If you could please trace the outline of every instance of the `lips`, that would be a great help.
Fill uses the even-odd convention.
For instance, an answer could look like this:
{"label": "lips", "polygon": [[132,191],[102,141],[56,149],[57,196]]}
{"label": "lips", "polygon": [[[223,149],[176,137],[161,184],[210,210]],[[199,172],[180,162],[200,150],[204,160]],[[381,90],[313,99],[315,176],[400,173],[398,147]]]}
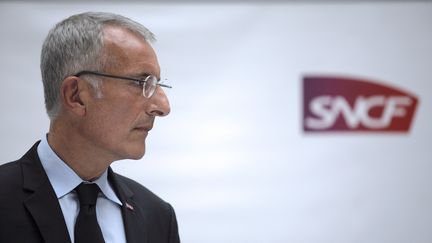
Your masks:
{"label": "lips", "polygon": [[135,130],[144,132],[148,132],[152,129],[151,128],[147,127],[136,127],[132,130]]}
{"label": "lips", "polygon": [[141,118],[139,119],[137,119],[136,122],[135,122],[132,130],[140,132],[144,132],[147,133],[153,128],[154,120],[155,119]]}
{"label": "lips", "polygon": [[154,126],[150,125],[138,125],[140,126],[136,126],[133,130],[135,130],[145,132],[149,132],[152,128]]}

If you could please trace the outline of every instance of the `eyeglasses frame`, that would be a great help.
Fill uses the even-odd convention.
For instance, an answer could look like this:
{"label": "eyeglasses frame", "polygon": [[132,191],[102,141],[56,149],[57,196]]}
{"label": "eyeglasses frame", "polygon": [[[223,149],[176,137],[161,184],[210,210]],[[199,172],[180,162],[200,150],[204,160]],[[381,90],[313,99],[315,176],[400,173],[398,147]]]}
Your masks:
{"label": "eyeglasses frame", "polygon": [[[146,76],[145,80],[141,79],[123,76],[114,75],[100,72],[94,71],[84,70],[79,72],[72,76],[80,77],[80,76],[88,74],[93,75],[105,77],[119,79],[128,80],[136,82],[141,86],[143,87],[143,90],[144,90],[144,84],[147,82],[146,79],[151,76],[155,77],[154,75],[150,75]],[[172,88],[172,86],[160,83],[159,84],[159,80],[157,80],[156,86],[158,86],[166,88]],[[153,92],[149,97],[145,97],[149,98],[153,95],[154,91]],[[143,95],[145,98],[144,92],[144,91],[143,91]]]}

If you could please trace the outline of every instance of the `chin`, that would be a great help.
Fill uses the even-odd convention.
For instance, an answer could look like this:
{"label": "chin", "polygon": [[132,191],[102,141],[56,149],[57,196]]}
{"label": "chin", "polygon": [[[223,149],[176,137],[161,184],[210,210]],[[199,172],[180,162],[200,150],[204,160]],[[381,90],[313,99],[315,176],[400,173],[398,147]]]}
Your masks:
{"label": "chin", "polygon": [[145,153],[139,153],[141,154],[134,155],[129,158],[130,159],[134,160],[138,160],[142,158],[143,158],[144,154]]}
{"label": "chin", "polygon": [[116,154],[117,160],[129,159],[133,160],[137,160],[141,159],[144,155],[146,150],[146,145],[144,141],[131,141],[127,142],[124,142],[120,144],[122,146],[118,146],[111,149]]}
{"label": "chin", "polygon": [[144,146],[140,146],[136,148],[131,150],[132,151],[129,151],[128,155],[128,159],[137,160],[141,159],[144,156],[145,152],[145,144]]}

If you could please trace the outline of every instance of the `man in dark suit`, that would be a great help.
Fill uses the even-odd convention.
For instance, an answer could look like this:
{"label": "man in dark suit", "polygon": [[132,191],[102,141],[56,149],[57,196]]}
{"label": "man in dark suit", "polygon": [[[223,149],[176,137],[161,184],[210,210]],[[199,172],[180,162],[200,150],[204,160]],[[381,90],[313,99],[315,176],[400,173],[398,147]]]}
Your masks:
{"label": "man in dark suit", "polygon": [[0,166],[0,243],[35,242],[115,242],[180,243],[174,210],[170,205],[136,182],[113,172],[109,165],[114,161],[124,159],[139,159],[145,154],[145,140],[153,125],[156,116],[166,116],[170,111],[169,102],[162,88],[171,87],[160,83],[160,69],[155,52],[149,43],[154,40],[153,34],[141,24],[119,15],[107,13],[82,13],[68,18],[57,24],[49,33],[42,47],[41,68],[47,112],[51,122],[48,134],[38,142],[19,160]]}

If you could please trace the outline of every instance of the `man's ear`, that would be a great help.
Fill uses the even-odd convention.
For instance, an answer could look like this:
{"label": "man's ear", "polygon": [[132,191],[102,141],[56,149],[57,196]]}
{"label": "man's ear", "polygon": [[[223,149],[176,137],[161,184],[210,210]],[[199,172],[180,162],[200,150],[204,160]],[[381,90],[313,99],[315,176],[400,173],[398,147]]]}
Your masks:
{"label": "man's ear", "polygon": [[89,88],[87,82],[77,77],[73,76],[70,76],[64,79],[60,89],[62,102],[65,109],[79,116],[84,116],[86,113],[86,101],[88,101],[88,97],[90,94],[88,88]]}

